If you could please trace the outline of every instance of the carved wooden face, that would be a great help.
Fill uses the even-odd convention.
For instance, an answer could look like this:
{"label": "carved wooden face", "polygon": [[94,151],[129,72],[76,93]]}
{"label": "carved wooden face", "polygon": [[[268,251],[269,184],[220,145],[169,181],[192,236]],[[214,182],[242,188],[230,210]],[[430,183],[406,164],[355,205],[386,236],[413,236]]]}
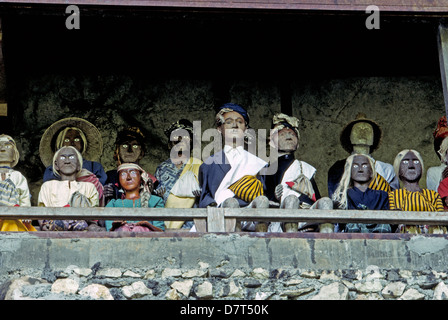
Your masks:
{"label": "carved wooden face", "polygon": [[373,171],[369,161],[366,156],[354,156],[353,161],[351,169],[351,179],[356,182],[360,183],[364,183],[368,182],[372,179]]}
{"label": "carved wooden face", "polygon": [[242,144],[244,140],[244,133],[247,128],[246,123],[242,115],[234,111],[230,111],[223,114],[224,119],[223,123],[218,129],[223,136],[226,144],[232,144],[233,142],[237,142],[237,144]]}
{"label": "carved wooden face", "polygon": [[136,163],[142,158],[144,153],[140,144],[137,140],[133,140],[122,143],[119,147],[119,156],[121,160],[122,163]]}
{"label": "carved wooden face", "polygon": [[0,141],[0,163],[6,165],[10,166],[13,163],[14,159],[14,147],[12,143],[8,141]]}
{"label": "carved wooden face", "polygon": [[415,182],[419,181],[422,175],[422,165],[420,161],[416,155],[410,150],[402,159],[400,163],[399,172],[399,179],[410,182]]}
{"label": "carved wooden face", "polygon": [[374,135],[373,127],[370,124],[366,122],[360,122],[355,124],[352,128],[350,136],[350,140],[353,146],[354,145],[362,145],[371,146],[373,145]]}
{"label": "carved wooden face", "polygon": [[122,187],[125,191],[134,191],[139,189],[141,184],[141,174],[139,170],[131,168],[132,169],[124,169],[119,171],[119,182]]}
{"label": "carved wooden face", "polygon": [[296,133],[293,129],[286,127],[278,131],[278,132],[273,138],[277,137],[277,149],[282,152],[293,152],[297,150],[298,146],[298,138]]}
{"label": "carved wooden face", "polygon": [[82,152],[84,145],[83,147],[83,142],[81,138],[80,133],[76,130],[71,129],[66,132],[63,143],[63,146],[72,146],[76,148],[79,152]]}
{"label": "carved wooden face", "polygon": [[70,176],[76,173],[80,170],[81,166],[78,160],[78,156],[74,150],[70,148],[61,148],[55,161],[55,168],[63,178],[65,176]]}
{"label": "carved wooden face", "polygon": [[191,138],[187,130],[183,129],[180,129],[173,131],[171,135],[173,139],[170,143],[171,148],[175,147],[175,151],[179,152],[181,151],[189,154],[190,153],[191,143]]}

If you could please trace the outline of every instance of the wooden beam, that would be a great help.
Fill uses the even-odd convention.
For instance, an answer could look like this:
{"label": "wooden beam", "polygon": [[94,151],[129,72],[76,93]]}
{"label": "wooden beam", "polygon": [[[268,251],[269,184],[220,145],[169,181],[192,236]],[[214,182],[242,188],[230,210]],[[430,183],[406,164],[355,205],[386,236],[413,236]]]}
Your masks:
{"label": "wooden beam", "polygon": [[[406,1],[400,0],[338,0],[278,0],[274,1],[258,0],[211,0],[207,1],[201,0],[111,0],[107,1],[101,0],[78,0],[75,4],[81,6],[90,5],[113,6],[129,6],[179,8],[198,8],[221,9],[235,9],[296,10],[342,11],[350,11],[365,12],[366,8],[373,4],[379,7],[380,11],[399,12],[429,13],[432,12],[448,12],[448,4],[446,0],[410,0]],[[0,3],[9,4],[55,4],[68,5],[67,0],[2,0]]]}
{"label": "wooden beam", "polygon": [[425,224],[432,225],[448,225],[448,212],[399,211],[379,210],[342,210],[334,209],[330,210],[290,209],[257,209],[249,210],[243,208],[228,210],[225,215],[226,218],[233,218],[240,221],[244,220],[257,221],[303,222],[326,223],[369,223],[402,224],[417,225]]}
{"label": "wooden beam", "polygon": [[439,59],[441,79],[444,99],[445,113],[448,117],[448,28],[440,23],[438,30],[438,47]]}
{"label": "wooden beam", "polygon": [[3,33],[2,22],[0,18],[0,116],[7,116],[7,105],[6,82],[5,67],[3,53]]}
{"label": "wooden beam", "polygon": [[164,221],[175,220],[204,220],[204,227],[197,227],[197,232],[226,232],[233,231],[235,226],[234,221],[264,221],[326,223],[374,223],[420,225],[448,225],[448,212],[391,211],[373,210],[335,210],[286,209],[210,208],[187,208],[183,209],[171,208],[117,208],[98,207],[92,208],[57,208],[35,207],[0,207],[0,219],[29,219],[33,220],[50,219],[71,219],[76,220],[83,219],[90,220],[94,219],[111,220],[160,220]]}

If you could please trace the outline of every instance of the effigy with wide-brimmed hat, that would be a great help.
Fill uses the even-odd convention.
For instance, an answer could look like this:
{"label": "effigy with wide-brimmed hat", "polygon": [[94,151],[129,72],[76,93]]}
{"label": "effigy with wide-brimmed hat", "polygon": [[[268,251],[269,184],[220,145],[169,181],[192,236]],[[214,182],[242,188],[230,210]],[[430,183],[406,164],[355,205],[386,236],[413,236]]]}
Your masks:
{"label": "effigy with wide-brimmed hat", "polygon": [[342,146],[350,155],[353,151],[353,146],[350,137],[353,126],[358,123],[364,122],[369,124],[372,126],[374,135],[373,139],[373,143],[370,147],[370,153],[372,153],[378,148],[382,138],[382,130],[378,124],[374,120],[368,119],[364,113],[358,113],[355,119],[351,121],[347,124],[345,126],[342,130],[340,136],[340,141]]}
{"label": "effigy with wide-brimmed hat", "polygon": [[75,127],[81,130],[85,135],[87,142],[86,148],[82,155],[84,159],[92,161],[98,161],[103,153],[103,143],[100,131],[90,122],[84,119],[76,117],[68,117],[55,122],[47,128],[41,138],[39,148],[39,153],[41,160],[45,167],[51,166],[54,154],[58,150],[55,150],[56,146],[56,140],[60,132],[69,127]]}

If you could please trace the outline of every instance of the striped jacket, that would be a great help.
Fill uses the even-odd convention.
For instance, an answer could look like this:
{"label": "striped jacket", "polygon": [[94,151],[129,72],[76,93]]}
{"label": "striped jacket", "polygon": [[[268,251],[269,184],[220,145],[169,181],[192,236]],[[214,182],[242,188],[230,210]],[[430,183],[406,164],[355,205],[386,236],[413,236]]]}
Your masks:
{"label": "striped jacket", "polygon": [[372,180],[369,185],[369,188],[373,190],[379,190],[384,191],[389,193],[391,190],[390,184],[386,181],[387,180],[380,175],[381,174],[376,174],[376,177],[373,179]]}
{"label": "striped jacket", "polygon": [[389,198],[390,210],[415,211],[443,211],[444,209],[442,200],[439,194],[432,190],[428,189],[424,189],[420,192],[415,191],[415,192],[408,191],[405,189],[398,189],[389,193]]}

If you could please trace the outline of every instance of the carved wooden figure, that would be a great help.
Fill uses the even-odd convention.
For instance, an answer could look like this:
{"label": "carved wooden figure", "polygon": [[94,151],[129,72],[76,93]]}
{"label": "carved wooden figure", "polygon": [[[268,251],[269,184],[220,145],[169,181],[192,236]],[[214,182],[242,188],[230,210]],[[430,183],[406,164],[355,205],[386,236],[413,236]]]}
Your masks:
{"label": "carved wooden figure", "polygon": [[[13,169],[18,163],[20,155],[15,142],[13,138],[2,133],[0,136],[0,205],[5,206],[31,206],[30,197],[30,193],[27,180],[19,171]],[[0,220],[0,231],[37,231],[30,220]]]}

